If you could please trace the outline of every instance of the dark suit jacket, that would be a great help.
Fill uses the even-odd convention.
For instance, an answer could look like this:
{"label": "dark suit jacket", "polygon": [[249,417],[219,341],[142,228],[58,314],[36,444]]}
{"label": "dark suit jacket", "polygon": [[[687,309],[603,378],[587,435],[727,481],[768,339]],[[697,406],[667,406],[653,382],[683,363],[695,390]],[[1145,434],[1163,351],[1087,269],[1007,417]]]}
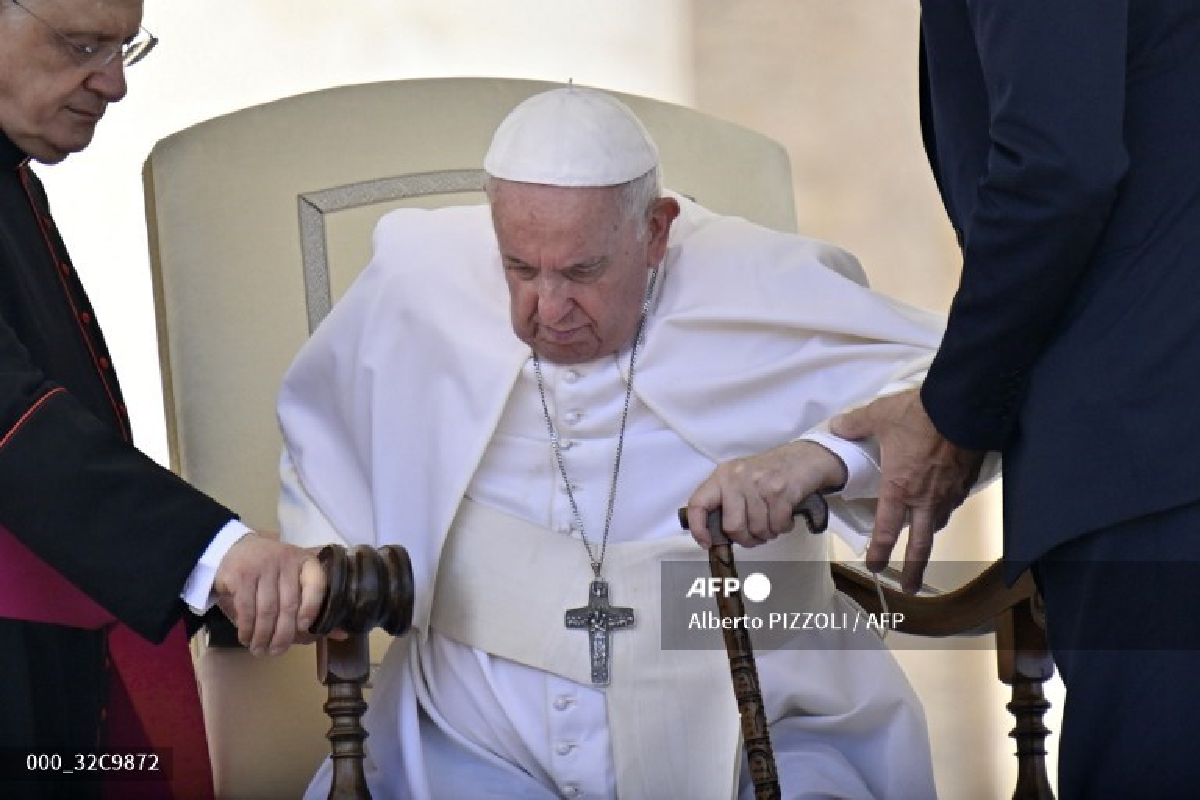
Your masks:
{"label": "dark suit jacket", "polygon": [[1194,0],[922,0],[922,111],[926,150],[963,251],[963,273],[943,344],[921,394],[938,429],[956,444],[1005,453],[1005,552],[1014,571],[1060,542],[1109,524],[1200,499],[1200,4]]}

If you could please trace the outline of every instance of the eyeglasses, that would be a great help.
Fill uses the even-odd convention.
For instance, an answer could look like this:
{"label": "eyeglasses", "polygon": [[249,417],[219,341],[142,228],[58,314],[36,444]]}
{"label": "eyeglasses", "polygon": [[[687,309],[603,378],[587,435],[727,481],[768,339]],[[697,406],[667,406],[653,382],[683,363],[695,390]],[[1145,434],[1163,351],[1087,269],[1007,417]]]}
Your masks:
{"label": "eyeglasses", "polygon": [[124,67],[130,67],[146,57],[158,42],[158,38],[142,27],[132,41],[123,43],[101,43],[97,41],[87,41],[88,37],[70,37],[27,7],[19,0],[12,0],[13,4],[23,10],[40,23],[53,32],[80,66],[92,70],[100,70],[106,67],[119,55]]}

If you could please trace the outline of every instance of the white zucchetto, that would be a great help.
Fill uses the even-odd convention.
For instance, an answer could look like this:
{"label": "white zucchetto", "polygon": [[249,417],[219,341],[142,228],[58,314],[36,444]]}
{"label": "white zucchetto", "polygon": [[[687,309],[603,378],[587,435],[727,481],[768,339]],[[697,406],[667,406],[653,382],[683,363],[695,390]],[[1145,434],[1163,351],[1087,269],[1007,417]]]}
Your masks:
{"label": "white zucchetto", "polygon": [[643,175],[658,165],[658,151],[648,131],[630,109],[611,95],[595,89],[571,85],[535,95],[516,106],[497,128],[484,161],[484,169],[492,177],[510,181],[568,187],[602,187],[626,183]]}

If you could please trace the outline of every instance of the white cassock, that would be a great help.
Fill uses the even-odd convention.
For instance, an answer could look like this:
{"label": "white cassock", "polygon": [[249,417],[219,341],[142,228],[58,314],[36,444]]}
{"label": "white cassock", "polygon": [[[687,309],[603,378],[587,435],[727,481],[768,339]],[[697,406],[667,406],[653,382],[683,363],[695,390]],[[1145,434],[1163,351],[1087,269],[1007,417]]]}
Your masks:
{"label": "white cassock", "polygon": [[[738,718],[719,632],[705,650],[665,649],[661,564],[706,558],[677,523],[676,510],[719,462],[758,453],[808,434],[834,446],[848,463],[852,480],[831,502],[831,528],[859,546],[870,526],[877,471],[868,453],[814,431],[833,414],[919,379],[939,341],[942,319],[871,292],[841,273],[862,275],[852,256],[832,246],[717,215],[680,197],[682,212],[674,224],[640,345],[604,573],[614,605],[635,607],[637,624],[611,634],[611,685],[592,687],[587,633],[563,627],[564,610],[584,603],[592,573],[548,439],[528,349],[512,332],[503,273],[487,206],[393,211],[376,226],[374,259],[301,351],[285,378],[278,409],[285,440],[280,518],[284,537],[299,544],[402,544],[413,562],[416,594],[413,632],[392,644],[376,679],[367,716],[367,776],[374,798],[617,797],[627,800],[752,796],[739,747]],[[922,800],[935,796],[928,741],[921,707],[894,660],[871,631],[809,633],[808,645],[759,651],[758,669],[785,797],[891,798]],[[629,365],[629,350],[577,366],[543,365],[547,400],[587,535],[595,550],[601,539]],[[796,561],[805,608],[843,614],[854,610],[831,586],[825,537],[796,532],[738,557]],[[326,797],[330,766],[325,762],[307,796]]]}

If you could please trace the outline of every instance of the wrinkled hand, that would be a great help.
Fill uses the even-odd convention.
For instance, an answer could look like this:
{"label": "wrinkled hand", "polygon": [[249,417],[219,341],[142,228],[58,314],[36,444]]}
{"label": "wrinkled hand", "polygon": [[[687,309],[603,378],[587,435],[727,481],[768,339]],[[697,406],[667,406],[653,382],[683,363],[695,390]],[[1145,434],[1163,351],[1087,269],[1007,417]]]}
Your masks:
{"label": "wrinkled hand", "polygon": [[282,653],[290,644],[312,642],[312,637],[307,632],[317,617],[326,588],[326,579],[316,553],[251,532],[232,546],[219,565],[213,587],[222,610],[237,625],[239,641],[255,655]]}
{"label": "wrinkled hand", "polygon": [[866,406],[836,417],[831,424],[832,433],[852,441],[875,436],[880,444],[882,475],[874,528],[866,558],[868,568],[876,572],[886,567],[904,524],[910,525],[902,572],[902,589],[913,594],[919,589],[932,550],[934,533],[944,527],[953,511],[961,504],[978,476],[985,452],[960,448],[942,437],[926,413],[917,389],[875,400]]}
{"label": "wrinkled hand", "polygon": [[696,490],[688,501],[687,510],[689,529],[698,544],[707,549],[713,545],[707,529],[708,511],[721,507],[724,533],[732,541],[746,547],[762,545],[794,527],[794,509],[802,499],[815,492],[839,488],[847,479],[846,468],[841,459],[819,444],[809,441],[796,441],[752,457],[736,459],[720,464]]}

